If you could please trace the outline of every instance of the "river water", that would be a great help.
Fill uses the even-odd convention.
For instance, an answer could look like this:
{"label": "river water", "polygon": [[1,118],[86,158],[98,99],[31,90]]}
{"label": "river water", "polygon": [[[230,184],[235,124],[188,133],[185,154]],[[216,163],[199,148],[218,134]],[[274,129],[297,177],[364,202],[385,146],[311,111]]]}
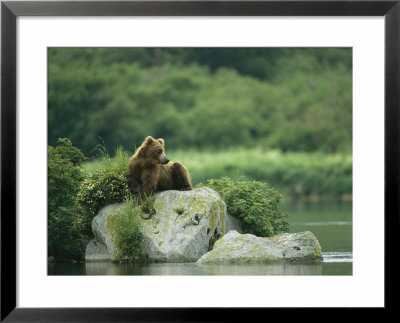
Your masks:
{"label": "river water", "polygon": [[323,262],[312,264],[295,264],[280,262],[261,264],[231,264],[221,265],[209,264],[198,265],[193,263],[165,264],[132,264],[124,263],[120,264],[107,262],[69,263],[48,263],[48,275],[352,275],[352,202],[336,202],[330,201],[328,202],[313,202],[303,203],[285,202],[283,209],[289,214],[289,232],[311,231],[317,238],[321,245],[323,257]]}

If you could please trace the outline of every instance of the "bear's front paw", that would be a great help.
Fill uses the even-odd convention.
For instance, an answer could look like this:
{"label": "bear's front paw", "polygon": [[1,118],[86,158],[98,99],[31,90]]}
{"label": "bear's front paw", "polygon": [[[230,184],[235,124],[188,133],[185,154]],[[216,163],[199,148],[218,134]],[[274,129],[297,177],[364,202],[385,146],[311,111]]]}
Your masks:
{"label": "bear's front paw", "polygon": [[190,187],[183,187],[185,188],[181,188],[180,191],[189,191],[193,189]]}

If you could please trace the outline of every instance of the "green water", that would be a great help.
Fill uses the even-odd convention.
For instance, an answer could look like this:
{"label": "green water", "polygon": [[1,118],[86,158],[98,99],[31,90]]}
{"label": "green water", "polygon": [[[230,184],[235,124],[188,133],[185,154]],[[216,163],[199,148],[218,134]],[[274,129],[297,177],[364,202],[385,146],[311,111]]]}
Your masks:
{"label": "green water", "polygon": [[48,275],[352,275],[352,202],[330,202],[296,203],[285,203],[284,210],[289,214],[290,232],[312,231],[321,244],[324,262],[313,264],[270,263],[266,264],[235,264],[217,265],[213,264],[199,265],[193,263],[165,264],[143,264],[139,265],[123,263],[117,264],[108,262],[68,263],[48,263]]}
{"label": "green water", "polygon": [[284,204],[283,209],[288,213],[290,226],[288,231],[293,232],[310,231],[314,233],[320,243],[323,252],[352,252],[352,202],[338,202],[330,201],[328,202],[289,203]]}

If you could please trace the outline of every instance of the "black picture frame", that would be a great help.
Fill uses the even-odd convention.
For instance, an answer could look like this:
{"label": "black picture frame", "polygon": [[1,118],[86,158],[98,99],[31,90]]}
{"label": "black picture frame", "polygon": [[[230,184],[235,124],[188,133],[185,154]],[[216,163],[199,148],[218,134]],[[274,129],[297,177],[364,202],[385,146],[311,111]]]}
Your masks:
{"label": "black picture frame", "polygon": [[[400,152],[399,148],[400,72],[400,0],[390,1],[385,0],[373,1],[323,1],[319,0],[309,1],[264,1],[69,1],[1,1],[1,8],[1,321],[10,322],[84,322],[88,321],[107,322],[150,321],[236,321],[245,310],[238,308],[233,309],[223,308],[206,309],[185,308],[16,308],[17,291],[16,278],[16,188],[16,137],[17,133],[16,122],[16,19],[20,16],[384,16],[385,22],[385,201],[385,309],[389,310],[396,306],[393,301],[395,296],[390,296],[390,288],[398,285],[397,275],[391,275],[391,261],[398,253],[397,243],[392,243],[390,238],[398,234],[400,224],[399,217],[399,179]],[[265,313],[251,313],[251,318]],[[259,309],[247,309],[247,311],[262,311]]]}

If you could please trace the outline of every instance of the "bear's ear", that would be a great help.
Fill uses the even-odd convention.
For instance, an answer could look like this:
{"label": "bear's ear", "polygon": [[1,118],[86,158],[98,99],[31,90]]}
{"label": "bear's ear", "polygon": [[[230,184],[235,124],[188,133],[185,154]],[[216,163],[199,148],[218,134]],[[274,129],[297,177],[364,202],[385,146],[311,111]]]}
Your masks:
{"label": "bear's ear", "polygon": [[155,139],[151,136],[149,136],[145,138],[145,143],[148,144],[152,143],[154,140]]}
{"label": "bear's ear", "polygon": [[160,138],[156,139],[163,145],[164,145],[164,139]]}

